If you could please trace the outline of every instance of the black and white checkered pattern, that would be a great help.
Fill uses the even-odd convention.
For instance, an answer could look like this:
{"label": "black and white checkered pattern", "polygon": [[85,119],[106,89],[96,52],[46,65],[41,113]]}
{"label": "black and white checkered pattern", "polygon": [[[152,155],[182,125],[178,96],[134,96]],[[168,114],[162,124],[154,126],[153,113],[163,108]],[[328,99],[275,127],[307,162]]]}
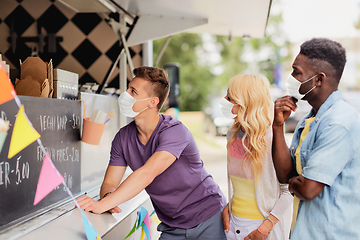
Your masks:
{"label": "black and white checkered pattern", "polygon": [[[34,38],[39,37],[39,26],[40,32],[44,37],[45,43],[42,51],[38,52],[39,57],[43,60],[47,62],[52,58],[54,67],[78,73],[80,84],[91,82],[101,83],[106,76],[107,71],[116,59],[120,51],[118,38],[107,23],[102,15],[95,13],[77,13],[58,2],[51,0],[7,0],[0,3],[0,50],[4,59],[13,68],[19,68],[19,58],[23,61],[33,53],[32,48],[39,46],[37,42],[24,41],[24,38]],[[130,47],[130,51],[135,68],[141,65],[142,53],[142,45]],[[110,87],[119,88],[119,69],[117,68],[111,77]],[[16,49],[11,45],[12,36],[16,36]],[[119,15],[112,13],[113,19],[119,19]],[[54,45],[49,44],[49,40],[54,42]]]}

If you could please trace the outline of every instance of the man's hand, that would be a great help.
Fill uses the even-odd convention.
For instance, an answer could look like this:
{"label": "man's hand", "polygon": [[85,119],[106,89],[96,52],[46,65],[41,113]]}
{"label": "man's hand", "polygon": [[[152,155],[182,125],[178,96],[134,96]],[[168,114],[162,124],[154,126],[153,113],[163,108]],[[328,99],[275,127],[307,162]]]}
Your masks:
{"label": "man's hand", "polygon": [[230,219],[229,208],[229,204],[227,204],[223,210],[222,215],[223,223],[223,227],[226,232],[229,232],[230,224]]}
{"label": "man's hand", "polygon": [[288,189],[290,193],[294,196],[294,191],[292,185],[293,180],[297,177],[293,177],[289,179],[289,184]]}
{"label": "man's hand", "polygon": [[294,112],[297,108],[297,107],[296,103],[292,97],[288,96],[284,96],[276,100],[275,103],[274,110],[275,108],[274,119],[274,126],[282,126],[287,118],[289,117],[292,111]]}
{"label": "man's hand", "polygon": [[113,213],[120,213],[122,210],[118,207],[117,206],[113,208],[108,210],[108,212]]}
{"label": "man's hand", "polygon": [[[113,213],[120,213],[121,211],[121,209],[120,208],[116,206],[116,207],[109,209],[108,212]],[[105,194],[102,199],[106,197],[108,195],[112,193],[110,192],[109,192]]]}
{"label": "man's hand", "polygon": [[[95,200],[86,195],[84,195],[76,200],[79,204],[81,208],[85,211],[92,212],[96,214],[100,214],[106,211],[106,209],[103,209],[102,206],[101,202]],[[119,207],[115,207],[108,210],[111,213],[117,213],[121,212],[121,209]]]}

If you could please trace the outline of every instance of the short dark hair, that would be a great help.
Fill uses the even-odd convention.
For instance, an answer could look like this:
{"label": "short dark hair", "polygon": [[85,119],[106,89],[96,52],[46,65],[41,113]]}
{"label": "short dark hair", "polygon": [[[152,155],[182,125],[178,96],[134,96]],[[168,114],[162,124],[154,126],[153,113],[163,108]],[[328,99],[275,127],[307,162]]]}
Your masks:
{"label": "short dark hair", "polygon": [[343,72],[345,66],[346,60],[346,51],[341,44],[335,41],[325,38],[314,38],[303,43],[300,47],[300,54],[307,56],[311,63],[313,65],[318,68],[329,68],[324,64],[320,61],[325,61],[333,67],[334,76],[333,77],[339,82]]}
{"label": "short dark hair", "polygon": [[153,94],[159,98],[159,102],[157,106],[158,110],[160,110],[163,105],[165,100],[169,93],[170,87],[168,76],[167,72],[164,70],[159,68],[153,67],[142,66],[134,69],[133,72],[135,76],[136,77],[141,78],[150,82],[152,86]]}

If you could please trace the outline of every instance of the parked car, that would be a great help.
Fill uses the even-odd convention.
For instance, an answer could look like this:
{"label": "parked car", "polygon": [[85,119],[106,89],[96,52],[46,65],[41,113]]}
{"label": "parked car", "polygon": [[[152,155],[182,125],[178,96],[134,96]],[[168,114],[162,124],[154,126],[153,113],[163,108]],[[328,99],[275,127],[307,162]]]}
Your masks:
{"label": "parked car", "polygon": [[203,128],[205,132],[208,132],[217,136],[226,136],[228,130],[231,125],[233,124],[234,120],[229,118],[223,117],[220,111],[219,104],[222,97],[215,97],[217,98],[213,98],[210,102],[210,106],[209,106],[204,110],[204,114],[205,116]]}

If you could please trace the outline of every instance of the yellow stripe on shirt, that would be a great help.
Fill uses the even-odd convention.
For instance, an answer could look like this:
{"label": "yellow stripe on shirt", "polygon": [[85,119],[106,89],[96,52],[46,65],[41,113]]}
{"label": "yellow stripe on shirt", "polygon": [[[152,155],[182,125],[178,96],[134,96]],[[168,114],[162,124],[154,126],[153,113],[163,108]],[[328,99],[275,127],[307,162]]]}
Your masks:
{"label": "yellow stripe on shirt", "polygon": [[250,219],[264,220],[264,217],[259,210],[257,205],[256,198],[254,180],[245,178],[237,177],[230,175],[230,179],[231,179],[234,191],[234,195],[232,201],[231,210],[234,215],[240,217]]}
{"label": "yellow stripe on shirt", "polygon": [[[315,117],[312,117],[305,120],[305,125],[300,137],[299,144],[295,151],[294,158],[295,156],[296,164],[296,170],[299,175],[303,174],[302,173],[302,167],[301,163],[300,152],[301,144],[308,134],[311,122],[315,121]],[[292,233],[296,222],[299,204],[300,203],[300,199],[295,196],[294,195],[293,214],[293,219],[291,229],[291,231]]]}

